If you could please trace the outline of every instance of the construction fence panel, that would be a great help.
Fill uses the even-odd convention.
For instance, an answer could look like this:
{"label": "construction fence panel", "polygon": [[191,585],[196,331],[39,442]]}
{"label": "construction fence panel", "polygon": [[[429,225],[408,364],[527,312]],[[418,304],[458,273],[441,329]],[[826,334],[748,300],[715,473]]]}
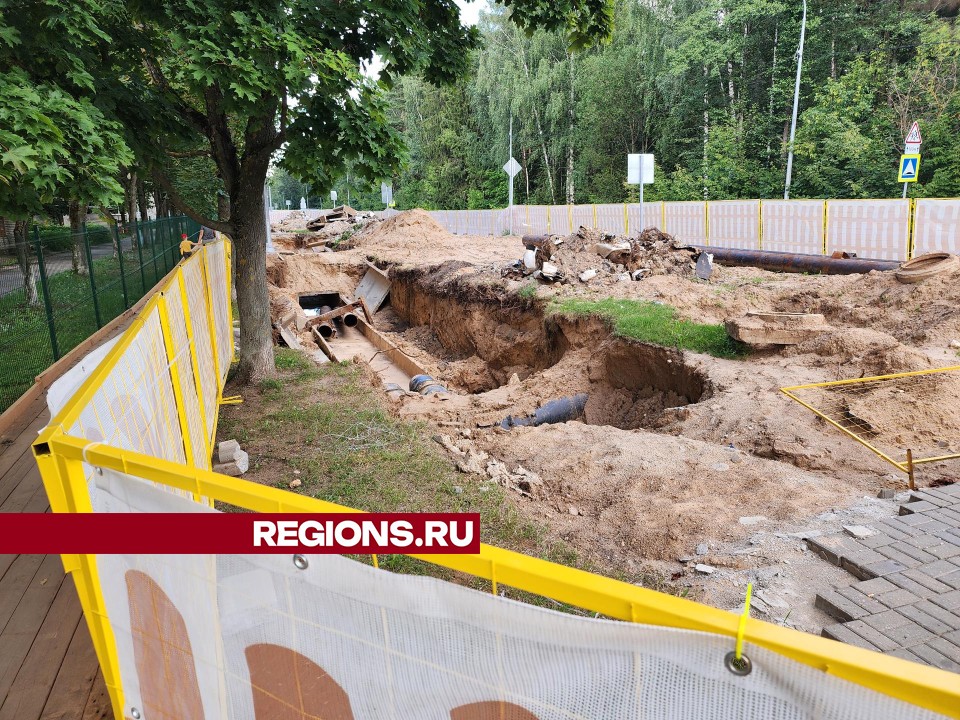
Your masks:
{"label": "construction fence panel", "polygon": [[219,378],[217,368],[218,361],[213,350],[213,334],[212,313],[208,312],[206,276],[203,265],[199,262],[186,262],[181,269],[187,296],[192,337],[197,366],[197,381],[202,395],[205,427],[210,435],[215,426],[218,412],[218,402]]}
{"label": "construction fence panel", "polygon": [[641,219],[641,205],[638,203],[627,205],[627,226],[628,234],[637,235],[647,228],[659,228],[662,223],[663,203],[659,201],[643,202],[642,209],[643,216]]}
{"label": "construction fence panel", "polygon": [[960,199],[916,199],[913,230],[912,257],[931,252],[945,252],[960,254]]}
{"label": "construction fence panel", "polygon": [[566,205],[555,205],[549,207],[549,233],[559,235],[569,235],[572,231],[572,221],[571,216],[572,210],[572,206]]}
{"label": "construction fence panel", "polygon": [[826,253],[831,254],[837,251],[854,253],[860,258],[903,260],[907,259],[910,221],[910,200],[889,199],[885,200],[827,200]]}
{"label": "construction fence panel", "polygon": [[762,249],[768,251],[822,255],[824,244],[824,222],[825,202],[821,200],[762,200]]}
{"label": "construction fence panel", "polygon": [[224,243],[215,243],[202,248],[208,286],[207,297],[213,313],[213,334],[217,355],[217,365],[219,372],[221,385],[225,381],[232,358],[231,298],[228,272],[229,262],[228,246]]}
{"label": "construction fence panel", "polygon": [[548,230],[547,206],[528,206],[522,206],[523,211],[520,216],[521,224],[514,227],[514,234],[522,235],[533,234],[546,234]]}
{"label": "construction fence panel", "polygon": [[730,201],[711,201],[707,203],[706,212],[708,225],[707,234],[711,247],[721,247],[760,250],[760,216],[761,208],[759,200],[732,200]]}
{"label": "construction fence panel", "polygon": [[594,228],[596,222],[595,205],[576,205],[572,207],[572,225],[574,233],[581,227],[590,228]]}
{"label": "construction fence panel", "polygon": [[[288,718],[288,708],[305,708],[297,717],[371,718],[375,717],[546,720],[646,717],[652,707],[656,717],[719,720],[734,717],[859,720],[886,718],[929,720],[934,714],[748,643],[745,649],[756,671],[743,678],[723,666],[732,640],[716,634],[584,617],[514,602],[434,578],[385,572],[340,556],[310,555],[305,568],[297,568],[287,555],[100,555],[96,560],[106,611],[115,645],[124,706],[144,717]],[[150,487],[137,477],[104,468],[97,482],[99,512],[216,512]]]}
{"label": "construction fence panel", "polygon": [[627,231],[627,217],[626,206],[622,204],[595,204],[597,221],[595,227],[603,232],[610,233],[617,235],[624,235]]}
{"label": "construction fence panel", "polygon": [[664,218],[664,226],[661,230],[672,235],[685,244],[704,245],[708,244],[706,213],[706,202],[692,201],[690,202],[665,202],[663,214]]}

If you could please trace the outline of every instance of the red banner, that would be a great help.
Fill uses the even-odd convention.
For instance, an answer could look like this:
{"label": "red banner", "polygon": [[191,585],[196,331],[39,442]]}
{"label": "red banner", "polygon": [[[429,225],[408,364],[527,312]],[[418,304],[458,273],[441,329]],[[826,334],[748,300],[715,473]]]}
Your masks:
{"label": "red banner", "polygon": [[5,514],[0,521],[0,554],[243,554],[252,553],[371,554],[477,554],[480,548],[480,517],[478,513],[347,513],[325,514],[197,513],[170,514],[158,513],[34,514]]}

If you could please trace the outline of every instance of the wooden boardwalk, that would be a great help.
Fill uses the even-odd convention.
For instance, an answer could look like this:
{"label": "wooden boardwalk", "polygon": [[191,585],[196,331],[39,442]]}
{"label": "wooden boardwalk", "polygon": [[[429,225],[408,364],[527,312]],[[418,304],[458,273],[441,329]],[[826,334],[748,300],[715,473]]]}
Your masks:
{"label": "wooden boardwalk", "polygon": [[[73,581],[65,575],[58,555],[0,555],[0,720],[89,720],[113,717],[107,693]],[[49,512],[49,505],[30,446],[49,417],[45,403],[45,394],[41,395],[20,411],[16,420],[0,437],[0,513]]]}

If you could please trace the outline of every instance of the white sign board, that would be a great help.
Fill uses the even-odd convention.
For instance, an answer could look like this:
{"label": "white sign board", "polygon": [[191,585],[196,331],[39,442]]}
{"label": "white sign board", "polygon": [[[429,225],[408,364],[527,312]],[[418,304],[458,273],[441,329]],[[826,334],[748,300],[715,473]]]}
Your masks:
{"label": "white sign board", "polygon": [[521,168],[520,164],[512,157],[511,157],[509,161],[503,166],[503,170],[509,175],[511,179],[513,178],[520,172]]}
{"label": "white sign board", "polygon": [[905,138],[904,154],[918,154],[920,151],[920,147],[923,142],[918,122],[914,121]]}
{"label": "white sign board", "polygon": [[628,174],[627,183],[636,185],[651,184],[654,182],[654,154],[628,154]]}
{"label": "white sign board", "polygon": [[330,192],[330,196],[331,200],[334,204],[337,202],[337,198],[338,196],[337,191],[333,190]]}
{"label": "white sign board", "polygon": [[388,205],[391,203],[393,198],[392,185],[385,183],[381,183],[381,200],[383,204]]}

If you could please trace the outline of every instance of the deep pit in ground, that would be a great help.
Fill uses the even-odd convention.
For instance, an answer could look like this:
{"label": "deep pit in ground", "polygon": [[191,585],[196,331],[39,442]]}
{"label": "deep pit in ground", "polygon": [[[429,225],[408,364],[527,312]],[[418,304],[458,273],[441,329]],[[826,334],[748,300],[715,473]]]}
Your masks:
{"label": "deep pit in ground", "polygon": [[[548,386],[558,398],[586,391],[589,395],[582,421],[592,425],[611,426],[621,429],[656,428],[685,419],[687,406],[709,398],[714,390],[706,373],[676,350],[613,336],[603,319],[545,314],[541,305],[515,296],[501,297],[470,284],[441,283],[419,270],[391,274],[390,306],[395,319],[385,331],[402,333],[424,351],[442,355],[448,369],[439,377],[452,391],[482,396],[517,380],[535,392]],[[411,327],[415,333],[403,333]]]}

